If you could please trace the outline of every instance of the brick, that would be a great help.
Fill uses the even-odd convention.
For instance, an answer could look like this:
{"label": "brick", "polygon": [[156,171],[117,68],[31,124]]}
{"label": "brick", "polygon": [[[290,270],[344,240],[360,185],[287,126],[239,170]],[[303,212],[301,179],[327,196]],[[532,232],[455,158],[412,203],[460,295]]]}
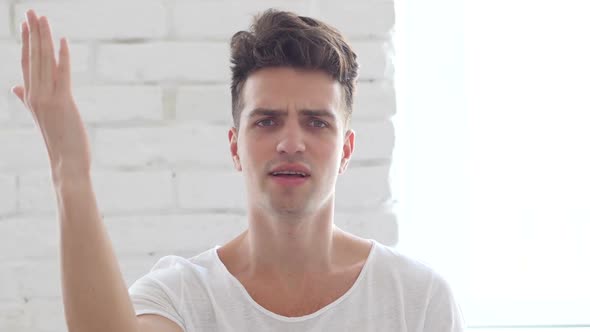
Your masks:
{"label": "brick", "polygon": [[28,311],[23,302],[17,301],[0,301],[0,331],[28,332],[39,331],[33,328],[32,323],[32,313]]}
{"label": "brick", "polygon": [[58,256],[59,231],[58,222],[55,216],[37,217],[29,216],[27,217],[17,217],[7,218],[0,222],[0,232],[3,236],[0,242],[0,260],[5,260],[9,259],[16,260],[23,260],[27,258],[38,257]]}
{"label": "brick", "polygon": [[393,124],[393,122],[389,120],[385,121],[365,122],[357,121],[353,119],[351,123],[351,128],[355,133],[355,145],[351,160],[371,160],[380,159],[378,160],[390,159],[393,152],[395,141],[395,134]]}
{"label": "brick", "polygon": [[22,170],[36,168],[42,168],[49,169],[49,159],[43,136],[38,128],[29,128],[25,129],[4,129],[0,130],[0,156],[6,156],[0,159],[0,170],[12,171],[15,170]]}
{"label": "brick", "polygon": [[[21,261],[17,269],[19,274],[18,281],[20,293],[20,297],[29,299],[37,297],[59,297],[62,295],[61,288],[61,277],[60,256],[58,253],[58,248],[51,248],[50,252],[52,255],[48,257],[31,259],[30,258],[16,257],[13,259]],[[45,235],[55,237],[55,234],[47,234]]]}
{"label": "brick", "polygon": [[217,165],[226,168],[232,167],[227,134],[229,127],[200,124],[191,124],[187,125],[175,123],[167,127],[135,128],[112,129],[100,128],[96,130],[95,139],[95,154],[97,163],[103,166],[153,166],[184,165],[188,163],[203,165]]}
{"label": "brick", "polygon": [[359,81],[367,81],[387,79],[393,79],[393,59],[387,54],[392,45],[386,41],[351,40],[350,43],[352,49],[357,55],[357,61],[359,65]]}
{"label": "brick", "polygon": [[243,173],[236,170],[230,170],[228,171],[223,171],[179,172],[177,175],[179,207],[183,208],[202,209],[226,209],[244,211],[246,207],[245,192]]}
{"label": "brick", "polygon": [[[9,122],[12,118],[12,113],[9,108],[9,104],[8,100],[10,99],[19,100],[10,90],[11,86],[0,93],[0,126],[5,127],[9,127]],[[13,85],[17,85],[15,81]]]}
{"label": "brick", "polygon": [[19,208],[19,212],[28,212],[57,213],[57,201],[54,190],[49,167],[47,172],[33,171],[22,173],[19,177],[18,199]]}
{"label": "brick", "polygon": [[108,216],[104,218],[109,234],[118,257],[127,261],[140,256],[147,260],[149,254],[153,257],[191,252],[195,255],[217,244],[224,244],[229,235],[237,235],[243,229],[247,227],[245,217],[237,214],[223,213],[194,213],[189,214],[114,216]]}
{"label": "brick", "polygon": [[0,172],[0,215],[12,213],[16,212],[17,206],[17,192],[16,177],[9,175],[2,175]]}
{"label": "brick", "polygon": [[[4,39],[4,38],[8,39],[11,35],[10,28],[11,15],[10,14],[10,4],[7,2],[2,1],[4,2],[0,2],[0,23],[0,35],[0,39]],[[20,31],[18,28],[16,31]]]}
{"label": "brick", "polygon": [[392,198],[391,187],[388,181],[390,165],[386,163],[382,165],[348,168],[344,174],[339,175],[336,187],[336,201],[335,208],[340,212],[352,212],[361,209],[371,209],[380,208],[392,203]]}
{"label": "brick", "polygon": [[396,113],[396,108],[395,93],[392,81],[386,80],[381,81],[371,82],[359,82],[357,85],[357,90],[356,95],[353,100],[353,119],[365,121],[384,121],[392,116]]}
{"label": "brick", "polygon": [[347,39],[379,38],[384,39],[389,37],[394,24],[394,4],[393,0],[364,1],[351,1],[324,0],[317,1],[312,17],[319,19],[338,29]]}
{"label": "brick", "polygon": [[131,172],[124,171],[105,171],[95,172],[92,174],[93,182],[100,210],[106,213],[116,213],[120,211],[148,211],[168,210],[174,206],[174,193],[172,183],[172,175],[170,171],[138,171]]}
{"label": "brick", "polygon": [[102,39],[161,38],[166,35],[166,9],[162,1],[156,0],[134,0],[122,1],[109,0],[98,2],[54,2],[38,1],[15,4],[15,11],[17,18],[24,18],[27,9],[33,8],[39,16],[47,16],[54,36],[65,36],[70,39],[75,40]]}
{"label": "brick", "polygon": [[45,298],[40,298],[34,297],[24,304],[25,310],[31,313],[31,321],[32,325],[36,331],[45,331],[50,332],[67,331],[63,301],[61,297]]}
{"label": "brick", "polygon": [[21,289],[19,281],[21,276],[19,272],[19,268],[21,264],[12,262],[3,262],[3,264],[0,264],[0,301],[18,301],[21,296]]}
{"label": "brick", "polygon": [[270,0],[260,1],[262,0],[241,1],[236,0],[232,1],[177,1],[173,10],[173,28],[176,35],[185,38],[216,39],[228,42],[233,34],[242,30],[248,30],[254,15],[268,8],[275,8],[281,10],[292,11],[300,15],[308,15],[310,8],[310,1]]}
{"label": "brick", "polygon": [[180,121],[191,121],[195,120],[210,123],[221,124],[228,127],[233,125],[231,110],[231,93],[229,84],[216,84],[214,85],[182,86],[178,88],[176,100],[176,119]]}
{"label": "brick", "polygon": [[[174,205],[174,195],[172,185],[172,176],[169,171],[93,171],[92,176],[93,187],[99,210],[103,213],[138,210],[151,211],[171,209]],[[57,202],[50,174],[31,172],[20,176],[20,210],[24,212],[46,212],[57,213]]]}
{"label": "brick", "polygon": [[162,87],[150,86],[137,86],[118,85],[114,86],[90,86],[78,88],[75,96],[78,107],[85,123],[125,122],[135,124],[142,121],[149,121],[153,122],[163,119],[163,107],[162,100],[163,96]]}
{"label": "brick", "polygon": [[230,82],[229,42],[195,42],[191,43],[173,42],[155,42],[140,44],[103,44],[98,47],[97,56],[97,75],[102,79],[119,82],[156,81],[167,81],[174,80],[184,82]]}

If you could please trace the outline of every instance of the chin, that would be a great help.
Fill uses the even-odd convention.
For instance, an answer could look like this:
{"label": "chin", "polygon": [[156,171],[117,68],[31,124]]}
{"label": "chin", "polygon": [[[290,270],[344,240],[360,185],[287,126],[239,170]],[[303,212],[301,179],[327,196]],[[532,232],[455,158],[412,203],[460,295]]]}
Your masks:
{"label": "chin", "polygon": [[286,202],[277,200],[272,198],[269,205],[269,209],[275,213],[281,215],[293,215],[300,214],[306,211],[306,207],[302,204],[288,204],[292,202]]}

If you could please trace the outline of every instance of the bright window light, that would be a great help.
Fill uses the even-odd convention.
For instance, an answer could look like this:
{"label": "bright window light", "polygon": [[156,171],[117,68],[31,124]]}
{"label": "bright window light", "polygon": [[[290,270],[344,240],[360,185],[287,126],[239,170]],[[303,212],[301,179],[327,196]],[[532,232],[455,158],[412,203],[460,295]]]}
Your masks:
{"label": "bright window light", "polygon": [[590,2],[581,0],[541,1],[524,0],[466,1],[407,0],[396,2],[396,86],[398,109],[396,116],[395,186],[399,201],[400,249],[430,264],[451,282],[462,308],[467,324],[472,327],[590,327],[590,18]]}

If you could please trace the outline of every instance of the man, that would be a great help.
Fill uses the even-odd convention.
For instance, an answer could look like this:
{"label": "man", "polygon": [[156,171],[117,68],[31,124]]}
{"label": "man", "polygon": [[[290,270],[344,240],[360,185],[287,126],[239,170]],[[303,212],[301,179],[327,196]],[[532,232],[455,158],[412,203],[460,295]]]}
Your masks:
{"label": "man", "polygon": [[[47,84],[38,98],[30,87],[18,87],[13,90],[32,111],[46,138],[59,205],[62,235],[63,287],[66,316],[70,331],[162,331],[166,332],[223,331],[462,331],[462,318],[447,283],[432,270],[371,239],[364,239],[345,232],[334,225],[335,187],[338,175],[345,171],[354,150],[355,132],[349,127],[358,67],[355,54],[338,31],[319,21],[287,12],[269,10],[256,17],[250,32],[240,31],[232,37],[232,112],[234,125],[227,133],[235,169],[245,174],[249,227],[241,234],[222,246],[217,246],[191,258],[167,256],[159,260],[149,273],[138,280],[125,292],[112,250],[99,218],[89,178],[89,150],[85,148],[86,136],[69,92],[69,61],[67,44],[63,40],[59,65],[52,64],[47,46],[50,39],[48,21],[29,12],[31,51],[23,42],[23,76],[37,87],[50,80],[56,80],[56,89]],[[32,57],[33,74],[29,73],[28,54]],[[23,40],[29,39],[27,26],[23,26]],[[63,137],[66,130],[74,133]]]}

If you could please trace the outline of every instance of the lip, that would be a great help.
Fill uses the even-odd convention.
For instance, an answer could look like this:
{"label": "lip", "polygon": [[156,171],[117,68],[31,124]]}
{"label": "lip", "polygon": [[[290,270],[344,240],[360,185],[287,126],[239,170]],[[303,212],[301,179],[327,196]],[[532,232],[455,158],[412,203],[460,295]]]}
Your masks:
{"label": "lip", "polygon": [[308,175],[310,175],[310,171],[308,168],[301,164],[297,164],[291,163],[293,164],[284,164],[280,165],[272,170],[271,171],[270,173],[281,171],[295,171],[304,173]]}
{"label": "lip", "polygon": [[288,177],[274,176],[270,175],[271,178],[279,184],[281,185],[288,186],[298,186],[303,184],[308,180],[309,176],[305,177]]}

